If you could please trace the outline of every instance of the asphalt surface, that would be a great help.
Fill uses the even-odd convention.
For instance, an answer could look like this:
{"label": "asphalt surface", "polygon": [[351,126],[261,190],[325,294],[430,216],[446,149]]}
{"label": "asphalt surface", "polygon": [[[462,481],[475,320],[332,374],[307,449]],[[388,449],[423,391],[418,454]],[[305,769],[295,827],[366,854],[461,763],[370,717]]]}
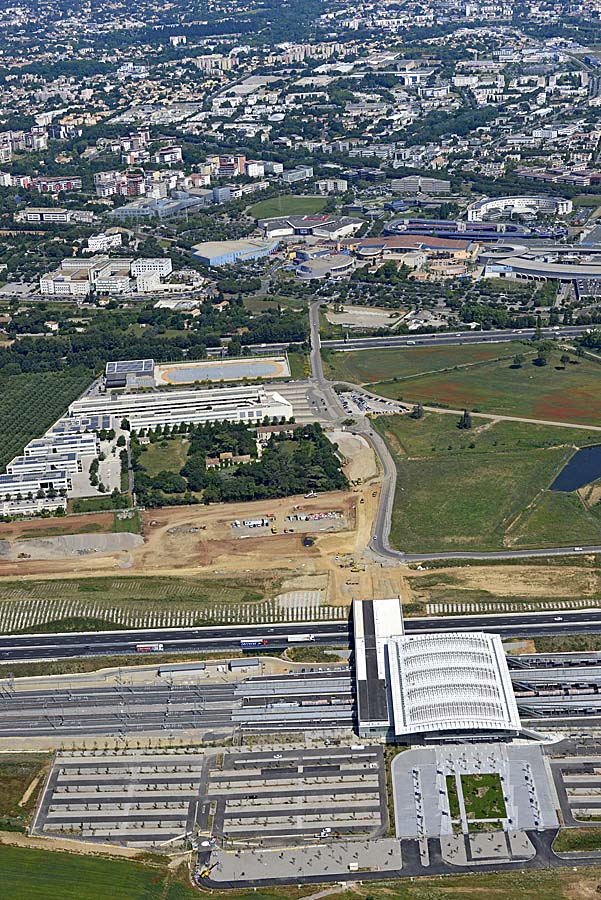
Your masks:
{"label": "asphalt surface", "polygon": [[[260,650],[266,652],[283,649],[288,646],[287,635],[312,633],[315,644],[350,647],[352,640],[350,625],[342,622],[330,623],[311,622],[268,626],[250,625],[196,628],[150,629],[130,631],[109,631],[80,634],[0,635],[0,663],[105,655],[135,654],[136,643],[162,642],[166,652],[239,651],[241,639],[264,638],[269,642],[260,648],[251,648],[247,651],[251,657]],[[505,637],[531,637],[547,635],[586,634],[601,634],[601,609],[564,612],[560,615],[552,613],[519,613],[405,618],[406,633],[430,633],[444,631],[482,631],[500,634]],[[148,663],[152,665],[153,653],[145,653]]]}
{"label": "asphalt surface", "polygon": [[[534,327],[514,330],[466,331],[454,333],[440,333],[420,334],[363,338],[350,338],[346,341],[342,340],[326,340],[321,343],[330,350],[340,350],[345,351],[420,346],[455,345],[470,343],[498,343],[532,339],[536,333]],[[544,338],[572,338],[584,334],[591,326],[560,326],[556,328],[543,328],[542,333]]]}

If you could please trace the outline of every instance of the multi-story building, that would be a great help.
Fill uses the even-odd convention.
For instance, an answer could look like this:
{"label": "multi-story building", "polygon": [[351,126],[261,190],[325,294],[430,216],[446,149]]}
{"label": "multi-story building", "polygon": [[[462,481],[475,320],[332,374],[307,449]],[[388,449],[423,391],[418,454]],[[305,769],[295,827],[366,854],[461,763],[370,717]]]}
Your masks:
{"label": "multi-story building", "polygon": [[302,165],[282,173],[282,181],[285,183],[293,183],[310,179],[313,175],[313,168],[310,166]]}
{"label": "multi-story building", "polygon": [[182,162],[183,157],[182,152],[182,148],[179,146],[170,145],[158,149],[154,155],[154,161],[159,164],[171,165]]}
{"label": "multi-story building", "polygon": [[276,392],[267,391],[263,386],[243,386],[239,387],[204,390],[178,390],[149,393],[126,393],[94,396],[75,401],[69,408],[69,415],[109,415],[127,419],[134,431],[159,425],[221,421],[231,421],[248,423],[261,422],[265,417],[290,419],[293,415],[293,408],[289,401]]}
{"label": "multi-story building", "polygon": [[156,274],[162,277],[167,277],[172,271],[172,260],[168,257],[162,258],[140,258],[131,263],[131,276],[134,277],[147,274]]}
{"label": "multi-story building", "polygon": [[74,191],[82,189],[82,179],[78,176],[46,176],[32,179],[31,186],[41,193],[57,193],[63,191]]}
{"label": "multi-story building", "polygon": [[104,253],[113,248],[120,247],[122,244],[122,235],[119,231],[112,233],[103,233],[90,236],[87,243],[87,250],[96,253]]}

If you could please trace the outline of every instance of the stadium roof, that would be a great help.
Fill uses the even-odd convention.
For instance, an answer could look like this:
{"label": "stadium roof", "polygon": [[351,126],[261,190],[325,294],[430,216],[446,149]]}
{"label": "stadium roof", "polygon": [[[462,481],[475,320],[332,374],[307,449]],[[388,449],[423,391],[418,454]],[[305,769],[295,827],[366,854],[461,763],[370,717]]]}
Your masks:
{"label": "stadium roof", "polygon": [[395,637],[388,641],[391,692],[395,732],[397,736],[416,733],[455,731],[518,731],[521,726],[516,702],[500,636],[481,633],[451,633],[445,633]]}

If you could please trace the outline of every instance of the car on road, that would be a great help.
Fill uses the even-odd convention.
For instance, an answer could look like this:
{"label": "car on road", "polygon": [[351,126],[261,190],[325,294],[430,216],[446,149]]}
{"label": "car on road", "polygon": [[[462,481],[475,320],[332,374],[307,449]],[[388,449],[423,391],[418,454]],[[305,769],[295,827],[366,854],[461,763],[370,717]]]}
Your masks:
{"label": "car on road", "polygon": [[281,754],[277,753],[279,754],[274,754],[272,758],[275,760],[283,759],[282,758],[282,754]]}
{"label": "car on road", "polygon": [[583,551],[583,547],[579,546],[576,546],[573,548],[575,552],[579,552]]}
{"label": "car on road", "polygon": [[554,616],[554,621],[563,621],[563,617],[561,616],[556,616],[555,618]]}

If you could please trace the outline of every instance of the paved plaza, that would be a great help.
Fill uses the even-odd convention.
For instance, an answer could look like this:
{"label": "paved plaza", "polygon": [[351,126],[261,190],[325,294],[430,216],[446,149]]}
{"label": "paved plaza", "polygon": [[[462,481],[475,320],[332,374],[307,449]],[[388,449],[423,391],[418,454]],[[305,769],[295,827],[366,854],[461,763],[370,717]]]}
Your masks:
{"label": "paved plaza", "polygon": [[[448,836],[458,833],[468,834],[473,828],[463,802],[461,790],[461,776],[499,774],[506,811],[497,826],[506,831],[523,831],[539,828],[552,828],[558,825],[556,811],[557,803],[541,745],[516,742],[512,744],[498,743],[447,745],[436,747],[415,748],[398,754],[393,761],[392,768],[396,837],[414,838]],[[459,816],[452,817],[449,800],[447,776],[454,777],[459,803]]]}

